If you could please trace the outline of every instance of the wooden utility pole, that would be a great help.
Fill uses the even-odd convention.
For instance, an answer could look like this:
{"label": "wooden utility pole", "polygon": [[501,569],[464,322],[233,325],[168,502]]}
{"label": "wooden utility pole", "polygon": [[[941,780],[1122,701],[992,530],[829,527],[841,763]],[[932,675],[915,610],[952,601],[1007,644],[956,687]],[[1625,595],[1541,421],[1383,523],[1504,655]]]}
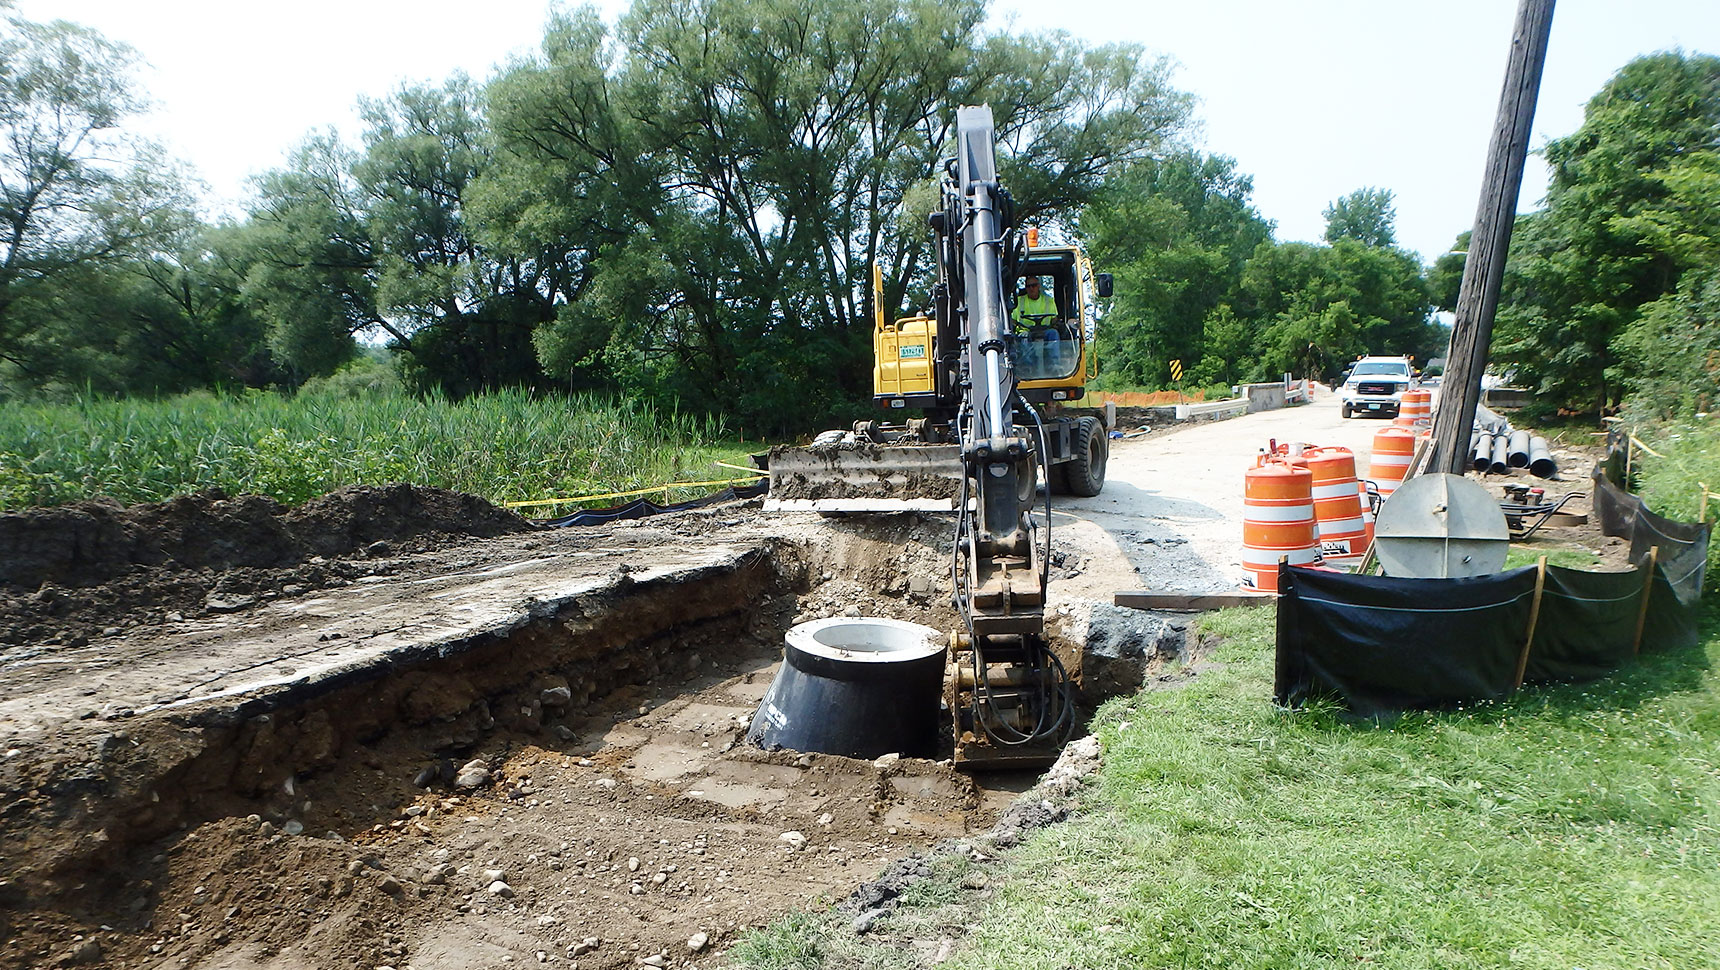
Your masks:
{"label": "wooden utility pole", "polygon": [[1519,193],[1554,8],[1554,0],[1520,0],[1496,123],[1488,155],[1484,182],[1461,283],[1449,353],[1433,430],[1434,451],[1428,470],[1463,474],[1489,350],[1491,334]]}

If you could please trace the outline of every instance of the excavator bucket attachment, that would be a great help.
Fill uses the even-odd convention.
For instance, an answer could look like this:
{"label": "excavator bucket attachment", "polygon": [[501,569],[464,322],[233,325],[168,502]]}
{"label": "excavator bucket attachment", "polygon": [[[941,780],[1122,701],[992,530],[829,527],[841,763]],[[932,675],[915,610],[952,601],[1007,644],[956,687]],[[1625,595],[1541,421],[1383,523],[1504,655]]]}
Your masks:
{"label": "excavator bucket attachment", "polygon": [[847,440],[800,447],[777,446],[769,454],[769,488],[764,505],[765,511],[863,512],[954,511],[960,497],[963,467],[958,446],[930,444],[880,444],[868,441]]}

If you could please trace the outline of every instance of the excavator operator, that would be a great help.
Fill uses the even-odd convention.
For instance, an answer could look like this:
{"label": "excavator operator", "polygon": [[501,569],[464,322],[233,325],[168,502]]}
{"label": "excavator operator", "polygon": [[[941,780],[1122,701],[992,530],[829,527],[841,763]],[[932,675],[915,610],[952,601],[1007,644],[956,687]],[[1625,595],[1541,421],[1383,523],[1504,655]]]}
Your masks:
{"label": "excavator operator", "polygon": [[1016,326],[1028,328],[1033,339],[1048,341],[1060,341],[1062,334],[1057,330],[1058,309],[1055,299],[1051,294],[1043,291],[1040,277],[1032,276],[1025,279],[1023,291],[1018,297],[1013,317]]}

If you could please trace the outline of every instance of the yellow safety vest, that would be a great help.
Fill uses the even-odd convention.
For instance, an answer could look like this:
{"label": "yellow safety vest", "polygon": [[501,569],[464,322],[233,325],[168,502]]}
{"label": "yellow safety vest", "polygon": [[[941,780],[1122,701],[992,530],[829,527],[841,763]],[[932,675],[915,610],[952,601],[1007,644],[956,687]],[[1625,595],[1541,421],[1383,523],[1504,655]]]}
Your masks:
{"label": "yellow safety vest", "polygon": [[[1054,297],[1049,292],[1043,292],[1038,298],[1023,296],[1019,298],[1013,316],[1017,323],[1023,325],[1048,325],[1055,321],[1058,310]],[[1043,319],[1033,319],[1040,316]]]}

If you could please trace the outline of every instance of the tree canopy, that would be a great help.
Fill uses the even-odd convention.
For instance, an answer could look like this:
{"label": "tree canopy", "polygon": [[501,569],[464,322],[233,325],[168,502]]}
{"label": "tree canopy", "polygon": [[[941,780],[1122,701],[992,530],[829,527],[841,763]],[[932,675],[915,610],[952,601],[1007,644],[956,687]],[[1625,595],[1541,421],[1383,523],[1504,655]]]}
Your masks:
{"label": "tree canopy", "polygon": [[122,124],[145,106],[134,92],[135,53],[87,28],[64,22],[34,23],[9,13],[0,17],[0,358],[27,372],[42,373],[49,362],[37,353],[42,329],[77,295],[61,287],[69,275],[81,274],[167,246],[190,225],[189,205],[178,173],[155,146],[126,135]]}
{"label": "tree canopy", "polygon": [[1394,194],[1389,190],[1365,187],[1332,202],[1322,213],[1327,222],[1324,236],[1326,243],[1335,244],[1346,239],[1355,241],[1365,246],[1380,248],[1390,248],[1396,246]]}
{"label": "tree canopy", "polygon": [[[358,142],[315,131],[277,168],[257,178],[244,219],[204,225],[179,166],[125,127],[141,109],[132,51],[78,25],[28,22],[0,3],[0,392],[78,387],[113,393],[165,393],[200,387],[297,387],[384,343],[414,386],[459,396],[505,387],[618,393],[779,433],[847,423],[870,395],[871,267],[881,268],[886,316],[926,308],[934,276],[926,224],[958,104],[990,103],[997,121],[1001,167],[1024,223],[1082,242],[1118,283],[1100,329],[1102,382],[1117,387],[1165,387],[1173,359],[1195,384],[1225,384],[1295,372],[1332,377],[1359,352],[1436,355],[1445,341],[1428,312],[1455,302],[1463,257],[1447,253],[1428,270],[1395,243],[1393,191],[1367,186],[1330,203],[1323,244],[1278,241],[1251,201],[1252,181],[1233,161],[1189,150],[1192,98],[1170,86],[1168,64],[1131,45],[1087,45],[1060,31],[991,32],[985,0],[638,0],[612,25],[588,7],[555,12],[538,51],[477,82],[460,75],[361,101]],[[1654,350],[1668,339],[1701,346],[1712,336],[1720,238],[1719,72],[1712,57],[1669,53],[1632,61],[1590,102],[1583,127],[1545,149],[1555,174],[1546,209],[1521,217],[1494,352],[1558,400],[1605,407],[1646,382],[1713,374]]]}
{"label": "tree canopy", "polygon": [[[1288,372],[1334,378],[1355,355],[1372,352],[1430,356],[1443,347],[1443,333],[1428,320],[1431,299],[1417,258],[1390,246],[1390,193],[1363,189],[1327,210],[1329,221],[1352,227],[1329,235],[1331,246],[1274,242],[1269,224],[1251,208],[1251,180],[1237,173],[1231,160],[1180,154],[1159,162],[1142,162],[1117,178],[1081,220],[1097,261],[1117,276],[1117,293],[1100,335],[1105,380],[1119,386],[1168,387],[1170,360],[1179,360],[1190,384],[1205,385],[1271,379]],[[1371,227],[1367,241],[1351,234],[1356,227]]]}
{"label": "tree canopy", "polygon": [[1550,403],[1595,413],[1615,407],[1640,374],[1644,330],[1660,332],[1673,320],[1700,318],[1708,289],[1699,277],[1716,272],[1713,258],[1720,235],[1713,206],[1720,198],[1720,57],[1667,52],[1637,58],[1621,69],[1586,106],[1584,122],[1575,133],[1549,143],[1544,152],[1553,172],[1545,208],[1517,219],[1496,326],[1493,359],[1512,367]]}

